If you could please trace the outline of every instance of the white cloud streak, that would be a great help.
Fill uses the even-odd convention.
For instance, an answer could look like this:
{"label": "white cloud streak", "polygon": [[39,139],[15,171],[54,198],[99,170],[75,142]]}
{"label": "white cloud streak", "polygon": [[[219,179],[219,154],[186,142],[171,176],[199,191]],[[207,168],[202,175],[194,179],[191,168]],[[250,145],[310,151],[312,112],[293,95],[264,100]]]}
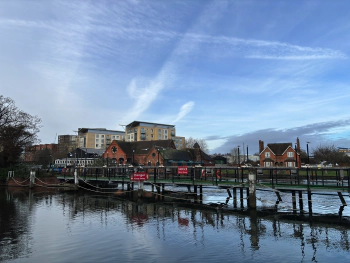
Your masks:
{"label": "white cloud streak", "polygon": [[193,101],[190,101],[186,103],[181,107],[180,111],[177,116],[175,120],[174,119],[174,123],[178,122],[180,120],[190,112],[191,112],[195,104]]}

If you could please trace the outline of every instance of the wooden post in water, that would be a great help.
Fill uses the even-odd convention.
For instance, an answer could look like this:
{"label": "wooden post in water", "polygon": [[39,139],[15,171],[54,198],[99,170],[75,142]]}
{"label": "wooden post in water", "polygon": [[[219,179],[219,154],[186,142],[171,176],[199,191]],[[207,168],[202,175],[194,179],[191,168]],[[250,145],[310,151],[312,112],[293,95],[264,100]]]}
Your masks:
{"label": "wooden post in water", "polygon": [[310,189],[308,189],[307,192],[308,196],[308,200],[309,214],[310,218],[312,215],[312,201],[311,196],[312,194]]}
{"label": "wooden post in water", "polygon": [[233,190],[233,202],[234,208],[237,208],[237,194],[236,187],[234,187]]}
{"label": "wooden post in water", "polygon": [[297,213],[296,212],[296,208],[297,210],[296,205],[296,195],[295,190],[292,190],[292,200],[293,210],[293,214]]}
{"label": "wooden post in water", "polygon": [[75,169],[74,172],[74,179],[75,189],[77,189],[79,184],[78,175],[77,169]]}
{"label": "wooden post in water", "polygon": [[244,200],[243,193],[243,187],[240,187],[240,200],[241,208],[245,207],[244,206],[243,201]]}
{"label": "wooden post in water", "polygon": [[250,209],[256,209],[256,173],[249,173],[248,178],[249,182],[249,186],[248,205]]}
{"label": "wooden post in water", "polygon": [[32,170],[30,172],[30,180],[29,187],[32,188],[34,187],[35,179],[35,172],[36,171]]}
{"label": "wooden post in water", "polygon": [[300,213],[303,213],[303,203],[302,190],[299,190],[299,205]]}

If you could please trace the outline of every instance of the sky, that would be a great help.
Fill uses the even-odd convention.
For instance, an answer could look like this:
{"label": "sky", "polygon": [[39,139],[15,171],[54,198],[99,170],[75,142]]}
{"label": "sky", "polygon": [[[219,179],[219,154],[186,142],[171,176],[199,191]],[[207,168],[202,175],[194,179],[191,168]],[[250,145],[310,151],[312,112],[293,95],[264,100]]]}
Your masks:
{"label": "sky", "polygon": [[119,1],[1,0],[0,5],[0,94],[13,99],[19,109],[41,118],[42,126],[39,136],[41,143],[57,143],[57,135],[74,134],[78,128],[102,128],[123,131],[123,126],[134,121],[141,121],[175,125],[177,136],[197,138],[206,140],[210,153],[228,153],[239,146],[246,150],[248,144],[250,154],[258,152],[259,140],[269,143],[295,143],[298,136],[303,150],[308,142],[310,150],[326,145],[350,148],[350,59],[350,0],[280,0],[139,0]]}

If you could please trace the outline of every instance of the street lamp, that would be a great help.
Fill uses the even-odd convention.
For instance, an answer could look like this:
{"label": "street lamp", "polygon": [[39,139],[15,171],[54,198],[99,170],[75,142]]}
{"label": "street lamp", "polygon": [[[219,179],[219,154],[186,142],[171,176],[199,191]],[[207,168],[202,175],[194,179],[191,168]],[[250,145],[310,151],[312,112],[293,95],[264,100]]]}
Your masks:
{"label": "street lamp", "polygon": [[238,150],[238,167],[240,167],[240,146],[237,146]]}
{"label": "street lamp", "polygon": [[159,160],[159,148],[161,147],[154,145],[154,147],[157,151],[158,155],[157,167],[158,166],[160,165]]}
{"label": "street lamp", "polygon": [[297,142],[295,145],[295,151],[296,155],[295,160],[295,165],[297,169],[298,167],[298,157],[297,146]]}
{"label": "street lamp", "polygon": [[306,144],[307,148],[307,154],[308,160],[308,164],[310,164],[309,150],[308,144],[311,142],[306,142],[307,146]]}
{"label": "street lamp", "polygon": [[247,163],[249,163],[248,150],[248,144],[247,147]]}
{"label": "street lamp", "polygon": [[134,163],[134,154],[135,150],[133,148],[132,153],[132,166]]}

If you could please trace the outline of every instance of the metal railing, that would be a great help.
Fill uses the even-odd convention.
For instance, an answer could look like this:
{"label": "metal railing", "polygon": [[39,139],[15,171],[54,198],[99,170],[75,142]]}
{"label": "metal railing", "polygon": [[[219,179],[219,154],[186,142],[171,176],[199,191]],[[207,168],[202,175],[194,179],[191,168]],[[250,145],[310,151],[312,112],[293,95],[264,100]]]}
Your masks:
{"label": "metal railing", "polygon": [[[199,167],[187,167],[187,174],[179,174],[177,166],[158,167],[154,166],[134,167],[123,165],[124,166],[104,167],[94,167],[76,168],[79,178],[86,180],[129,180],[134,171],[143,171],[149,174],[149,181],[154,182],[162,182],[202,184],[212,184],[216,185],[223,184],[244,184],[248,182],[248,173],[256,173],[257,184],[265,184],[271,187],[304,187],[325,188],[329,187],[347,189],[350,193],[350,168],[283,168],[277,167],[265,168],[255,167],[251,168],[241,167],[217,167],[213,166]],[[68,169],[64,169],[56,175],[65,179],[74,176],[75,167]]]}

